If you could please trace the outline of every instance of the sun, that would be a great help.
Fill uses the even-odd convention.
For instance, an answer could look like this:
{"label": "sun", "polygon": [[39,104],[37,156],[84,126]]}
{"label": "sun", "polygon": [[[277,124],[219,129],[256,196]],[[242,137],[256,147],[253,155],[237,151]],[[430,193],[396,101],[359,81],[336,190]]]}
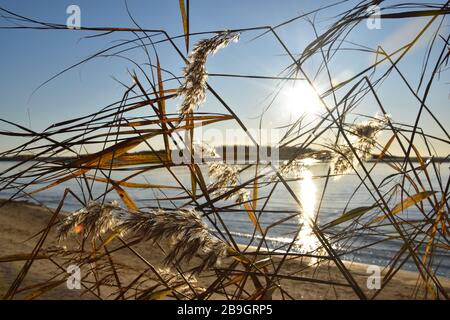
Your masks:
{"label": "sun", "polygon": [[293,85],[289,84],[283,89],[282,94],[283,104],[286,109],[294,116],[299,116],[303,115],[314,116],[318,113],[322,105],[322,104],[319,98],[319,94],[314,90],[314,88],[305,81],[297,82]]}

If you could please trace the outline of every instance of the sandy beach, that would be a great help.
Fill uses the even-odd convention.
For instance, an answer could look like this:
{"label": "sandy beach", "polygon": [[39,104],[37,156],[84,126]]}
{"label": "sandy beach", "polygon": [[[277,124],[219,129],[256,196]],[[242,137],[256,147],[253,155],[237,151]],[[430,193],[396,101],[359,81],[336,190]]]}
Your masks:
{"label": "sandy beach", "polygon": [[[0,259],[0,297],[4,295],[24,264],[24,260],[12,262],[3,257],[12,255],[31,253],[39,237],[31,238],[46,226],[52,214],[51,209],[27,203],[17,202],[3,202],[0,209]],[[346,284],[345,280],[336,266],[332,263],[323,263],[317,268],[308,268],[304,270],[304,265],[297,258],[284,263],[282,274],[291,277],[307,278],[303,281],[295,281],[291,279],[281,279],[280,284],[291,297],[297,299],[358,299],[352,288],[338,285],[322,284],[322,280]],[[423,291],[419,290],[419,294],[415,296],[415,289],[418,277],[418,273],[403,271],[399,271],[376,298],[381,299],[405,299],[424,298]],[[31,298],[29,290],[21,291],[25,288],[48,281],[52,276],[58,272],[58,266],[46,259],[35,261],[20,288],[16,298],[20,299]],[[68,290],[64,282],[36,298],[43,299],[98,299],[95,295],[88,291],[82,290]],[[163,254],[157,246],[150,243],[145,243],[132,247],[137,251],[152,265],[156,267],[162,267]],[[145,271],[146,265],[127,249],[111,253],[111,257],[115,262],[119,262],[127,265],[128,270]],[[374,296],[375,291],[367,289],[367,265],[346,262],[347,267],[368,297]],[[57,245],[54,231],[51,231],[43,249]],[[450,279],[439,278],[442,285],[450,292]],[[199,284],[206,286],[212,281],[207,277],[199,277]],[[122,277],[124,285],[127,281],[132,282],[135,276],[131,273]],[[272,298],[277,299],[282,298],[278,289]],[[109,298],[114,298],[114,290],[111,289]],[[114,248],[114,243],[111,243],[110,247]],[[222,263],[228,264],[229,260]]]}

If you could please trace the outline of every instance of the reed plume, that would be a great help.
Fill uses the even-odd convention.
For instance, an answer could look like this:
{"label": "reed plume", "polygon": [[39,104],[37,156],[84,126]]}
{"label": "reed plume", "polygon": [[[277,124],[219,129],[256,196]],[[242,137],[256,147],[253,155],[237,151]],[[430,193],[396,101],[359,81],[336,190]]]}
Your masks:
{"label": "reed plume", "polygon": [[220,264],[220,260],[227,255],[226,250],[226,244],[214,237],[209,233],[207,225],[203,222],[198,212],[194,210],[179,210],[170,212],[159,209],[147,212],[129,213],[119,218],[119,222],[116,227],[123,234],[132,234],[144,241],[149,240],[155,242],[165,239],[169,240],[172,250],[166,256],[165,263],[178,263],[183,260],[187,262],[198,255],[204,262],[198,271]]}
{"label": "reed plume", "polygon": [[63,240],[68,237],[71,233],[82,234],[85,239],[91,235],[95,239],[96,238],[113,228],[114,224],[116,223],[112,212],[116,210],[120,209],[119,205],[116,200],[104,205],[97,202],[91,201],[86,207],[74,212],[70,214],[57,225],[58,237],[59,240]]}
{"label": "reed plume", "polygon": [[194,210],[179,210],[171,212],[160,209],[152,210],[147,212],[141,211],[131,212],[119,207],[118,202],[114,201],[108,204],[102,205],[96,202],[91,202],[88,206],[69,215],[58,226],[59,238],[64,240],[70,232],[82,233],[86,239],[90,234],[94,239],[109,231],[114,231],[122,236],[129,234],[138,238],[142,241],[153,241],[168,240],[171,245],[172,251],[166,255],[165,264],[178,263],[184,260],[188,262],[197,255],[204,261],[198,271],[220,264],[220,260],[227,256],[226,244],[216,238],[209,233],[207,225],[203,222],[198,212]]}
{"label": "reed plume", "polygon": [[335,148],[330,165],[332,175],[340,175],[350,173],[359,166],[358,158],[364,161],[370,159],[372,151],[376,144],[376,139],[383,128],[385,128],[390,118],[389,114],[381,116],[377,115],[371,120],[352,125],[349,129],[349,140],[355,151],[354,153],[350,145],[339,145]]}
{"label": "reed plume", "polygon": [[[278,168],[277,172],[284,178],[288,178],[290,177],[295,178],[299,178],[303,175],[302,174],[306,167],[304,163],[300,160],[299,159],[295,159],[291,161],[284,161],[282,165]],[[277,180],[278,176],[276,173],[272,175],[271,175],[269,179],[270,182],[273,182]]]}
{"label": "reed plume", "polygon": [[184,70],[184,82],[178,90],[178,95],[183,96],[184,99],[179,110],[182,117],[191,112],[197,106],[203,103],[205,99],[207,75],[206,68],[206,64],[208,56],[215,53],[222,48],[226,47],[231,42],[239,40],[239,33],[225,31],[209,39],[204,39],[197,42],[192,52],[189,54],[188,61]]}
{"label": "reed plume", "polygon": [[[214,196],[220,196],[226,193],[231,189],[236,188],[239,184],[239,172],[240,168],[237,166],[233,166],[226,164],[222,162],[213,162],[208,164],[208,171],[210,178],[214,181],[207,187],[213,191]],[[239,189],[229,194],[224,197],[225,200],[235,198],[237,203],[242,203],[248,201],[249,197],[249,192],[244,189]]]}

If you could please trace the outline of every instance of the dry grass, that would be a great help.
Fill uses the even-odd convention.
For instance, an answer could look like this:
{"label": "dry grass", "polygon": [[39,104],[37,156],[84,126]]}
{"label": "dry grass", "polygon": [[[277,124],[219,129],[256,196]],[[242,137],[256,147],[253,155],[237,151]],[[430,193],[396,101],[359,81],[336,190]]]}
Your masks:
{"label": "dry grass", "polygon": [[[303,180],[305,167],[300,154],[276,169],[273,164],[259,163],[238,167],[216,162],[209,163],[209,174],[213,182],[208,185],[198,164],[183,164],[191,176],[191,186],[186,186],[176,177],[170,149],[195,150],[192,143],[180,136],[180,130],[187,130],[192,138],[197,127],[231,120],[258,146],[241,119],[216,90],[207,82],[206,61],[209,55],[241,36],[271,37],[291,60],[283,75],[269,77],[281,86],[298,76],[315,88],[314,79],[318,74],[327,75],[338,53],[348,49],[346,39],[355,27],[368,19],[367,9],[373,1],[361,1],[352,9],[339,14],[329,28],[319,35],[296,57],[277,34],[277,28],[286,27],[299,19],[312,19],[320,10],[300,16],[273,27],[260,26],[246,29],[188,34],[188,17],[182,8],[185,34],[172,37],[163,30],[148,30],[139,28],[83,28],[66,32],[85,32],[99,36],[101,32],[129,34],[129,40],[104,50],[80,63],[105,55],[114,56],[137,45],[147,53],[153,76],[147,75],[139,65],[123,95],[123,99],[89,115],[54,124],[42,132],[36,132],[5,120],[1,121],[13,129],[0,132],[3,137],[14,136],[26,138],[27,142],[2,153],[2,157],[33,155],[1,173],[0,190],[14,193],[10,200],[32,198],[38,193],[75,180],[82,185],[82,193],[67,189],[47,226],[35,237],[37,241],[33,253],[24,253],[26,261],[4,298],[13,299],[21,289],[21,284],[37,258],[65,258],[60,270],[70,264],[89,265],[93,283],[90,289],[98,298],[123,297],[125,291],[134,290],[137,299],[206,299],[213,296],[231,299],[269,299],[274,295],[286,299],[293,297],[283,288],[282,279],[303,282],[315,281],[332,288],[337,285],[348,286],[359,299],[373,299],[380,295],[408,260],[416,265],[418,280],[411,298],[448,299],[449,295],[437,276],[440,267],[437,254],[448,256],[449,207],[448,202],[450,182],[445,172],[446,164],[439,160],[433,146],[437,142],[449,145],[450,141],[444,122],[433,114],[433,107],[427,99],[431,86],[438,76],[448,71],[448,35],[440,28],[449,12],[448,4],[391,4],[380,1],[381,17],[385,19],[415,19],[427,22],[411,42],[388,54],[380,47],[374,49],[351,46],[349,50],[359,51],[377,58],[372,64],[338,83],[329,80],[329,87],[317,94],[324,110],[319,120],[306,126],[301,118],[289,124],[279,146],[316,147],[327,148],[332,155],[327,176],[313,177],[325,181],[316,215],[308,215],[301,200],[286,179]],[[402,242],[396,254],[384,268],[385,272],[380,290],[368,292],[342,260],[343,256],[392,239]],[[332,221],[320,222],[320,208],[333,176],[355,174],[360,180],[353,193],[363,190],[374,200],[365,207],[348,208]],[[171,241],[170,251],[161,247],[168,269],[159,269],[149,263],[124,290],[120,276],[130,271],[115,265],[109,257],[108,248],[114,243],[116,250],[131,250],[136,257],[146,260],[133,246],[147,242]],[[414,123],[408,124],[386,116],[389,110],[377,93],[378,86],[395,74],[419,105]],[[126,190],[135,187],[161,190],[177,188],[186,202],[182,207],[164,208],[155,201],[154,209],[141,208]],[[430,36],[426,31],[433,32],[426,53],[420,87],[416,91],[399,65],[421,38]],[[252,248],[239,246],[223,217],[228,211],[242,207],[247,214],[258,245]],[[275,214],[267,209],[275,188],[284,188],[299,207],[270,225],[260,225],[262,215]],[[163,80],[170,66],[161,67],[158,56],[158,46],[167,42],[187,65],[178,83]],[[292,240],[275,251],[268,243],[268,233],[288,220],[302,222]],[[20,22],[21,26],[11,25],[5,28],[44,29],[68,29],[63,25],[39,22],[0,8],[10,22]],[[132,183],[133,178],[163,167],[177,184],[168,186]],[[390,152],[393,143],[400,147],[401,155],[388,163],[392,173],[378,183],[373,180],[373,170]],[[62,241],[71,241],[79,247],[69,253],[60,248],[45,256],[47,234],[56,227]],[[381,116],[362,115],[366,120],[354,123],[350,122],[358,112],[360,103],[370,96],[375,100]],[[344,283],[337,284],[312,271],[324,262],[333,264],[341,273]],[[210,114],[196,111],[208,92],[223,106],[225,114]],[[65,281],[66,272],[50,282],[28,289],[30,298],[36,298]],[[314,237],[316,246],[300,253],[294,249],[303,226],[308,225],[308,236]],[[187,48],[193,36],[202,38],[186,58],[174,42],[179,38],[185,38]],[[79,201],[80,209],[65,217],[59,215],[68,196]],[[178,96],[183,97],[180,114],[168,114],[164,105]],[[440,135],[424,131],[419,125],[425,115],[431,118]],[[286,273],[284,266],[294,259],[310,261],[294,273]],[[358,247],[350,246],[365,235],[377,235],[381,240]],[[423,217],[413,221],[403,214],[411,206]],[[156,152],[153,143],[155,137],[163,138],[165,153]],[[104,194],[94,197],[91,193],[93,183],[104,185]],[[102,146],[96,153],[77,152],[87,145]],[[320,66],[312,73],[306,65],[313,59],[320,58]],[[194,275],[212,279],[206,288],[199,285]],[[142,145],[152,153],[133,155],[128,153]],[[237,198],[235,206],[223,205],[221,199]],[[124,203],[109,202],[112,193],[117,193]],[[200,263],[187,269],[181,267],[195,258]],[[304,268],[312,272],[306,277],[295,276]],[[70,161],[54,158],[62,154],[74,156]],[[241,175],[252,170],[252,178],[244,182]],[[113,180],[116,172],[127,174],[125,178]],[[380,154],[374,162],[367,161],[374,152]],[[390,138],[382,145],[379,140],[381,134]],[[219,264],[223,257],[231,257],[226,264]],[[224,73],[224,78],[244,76]],[[268,196],[259,197],[264,187]],[[108,295],[102,293],[107,285]],[[431,184],[432,177],[439,185]],[[315,33],[315,24],[310,20]]]}

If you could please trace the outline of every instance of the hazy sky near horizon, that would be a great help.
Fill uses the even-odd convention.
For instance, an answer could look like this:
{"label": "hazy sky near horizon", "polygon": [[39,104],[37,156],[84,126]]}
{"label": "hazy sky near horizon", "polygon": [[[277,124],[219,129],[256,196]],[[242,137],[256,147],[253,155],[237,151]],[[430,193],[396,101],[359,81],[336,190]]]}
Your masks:
{"label": "hazy sky near horizon", "polygon": [[[0,54],[0,118],[15,122],[40,132],[53,123],[88,114],[121,99],[125,88],[114,79],[130,84],[131,80],[128,72],[136,68],[131,62],[119,57],[100,57],[67,72],[33,93],[40,84],[67,67],[101,50],[134,36],[117,33],[88,39],[82,37],[96,33],[79,31],[31,30],[0,30],[1,47]],[[273,26],[299,15],[330,3],[329,1],[267,0],[224,1],[190,0],[190,31],[195,32],[242,28],[267,25]],[[232,44],[209,59],[208,68],[209,73],[230,73],[274,76],[283,72],[292,62],[274,38],[270,34],[254,40],[262,31],[244,32],[238,44]],[[109,0],[89,1],[85,0],[53,1],[0,0],[1,7],[27,17],[42,21],[65,24],[68,16],[65,9],[73,3],[81,8],[81,26],[86,27],[112,26],[117,27],[135,27],[128,14],[123,0]],[[276,81],[211,77],[209,81],[249,127],[258,128],[258,118],[278,86]],[[363,24],[353,31],[348,40],[373,48],[381,44],[388,52],[410,41],[430,18],[425,18],[417,20],[382,21],[382,29],[370,30]],[[157,1],[127,0],[128,7],[133,17],[143,29],[165,29],[171,36],[183,34],[178,0]],[[411,95],[399,76],[394,75],[377,89],[381,99],[394,119],[404,123],[413,123],[420,105]],[[448,131],[450,118],[449,99],[449,71],[434,82],[427,104]],[[282,39],[294,54],[299,54],[314,37],[313,29],[306,21],[302,20],[277,29]],[[334,81],[339,82],[372,62],[376,57],[354,53],[337,57],[338,61],[330,68]],[[290,94],[282,94],[268,111],[263,123],[266,127],[278,127],[299,116],[298,110],[286,97]],[[418,83],[427,44],[426,37],[399,66],[414,85]],[[162,67],[180,76],[184,63],[167,43],[157,45]],[[319,33],[332,23],[330,18],[354,5],[355,1],[350,1],[320,13],[316,18]],[[424,116],[421,126],[427,133],[444,137],[442,132],[429,116]],[[226,112],[214,98],[208,96],[202,111],[215,112]],[[354,112],[373,116],[377,110],[374,100],[369,100]],[[133,50],[125,53],[129,57],[142,64],[146,63],[145,54],[140,50]],[[0,152],[17,145],[20,140],[1,137]],[[450,151],[448,144],[436,142],[439,155],[447,155]],[[180,49],[184,49],[184,41],[181,37],[176,43]],[[11,25],[8,21],[0,17],[0,26]],[[310,66],[312,71],[319,64],[320,60],[315,60]],[[319,90],[326,87],[319,79],[316,84]],[[444,30],[449,30],[448,18],[443,24]],[[8,130],[12,127],[0,124],[0,130]],[[201,38],[192,36],[191,45]],[[173,103],[169,110],[175,111],[177,103]]]}

